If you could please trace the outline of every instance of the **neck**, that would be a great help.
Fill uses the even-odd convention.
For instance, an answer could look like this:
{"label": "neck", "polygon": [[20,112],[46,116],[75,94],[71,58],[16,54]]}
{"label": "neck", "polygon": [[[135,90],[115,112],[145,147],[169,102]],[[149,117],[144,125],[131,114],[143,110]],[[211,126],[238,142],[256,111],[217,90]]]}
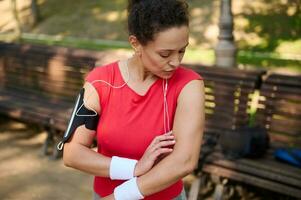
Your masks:
{"label": "neck", "polygon": [[137,81],[142,82],[150,80],[156,79],[156,76],[146,69],[140,60],[140,59],[135,56],[128,60],[128,65],[129,71],[133,80]]}

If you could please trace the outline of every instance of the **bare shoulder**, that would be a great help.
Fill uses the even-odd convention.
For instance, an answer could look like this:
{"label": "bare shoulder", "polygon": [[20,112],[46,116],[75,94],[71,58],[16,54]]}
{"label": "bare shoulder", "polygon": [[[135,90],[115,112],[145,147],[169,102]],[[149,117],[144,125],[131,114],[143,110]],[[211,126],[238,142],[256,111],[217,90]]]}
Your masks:
{"label": "bare shoulder", "polygon": [[96,89],[93,85],[88,82],[86,82],[83,87],[85,89],[84,100],[84,105],[90,110],[94,110],[99,114],[101,110],[100,104],[99,101],[99,97],[98,93]]}
{"label": "bare shoulder", "polygon": [[198,102],[200,103],[204,101],[204,81],[202,80],[192,80],[184,86],[184,87],[180,93],[178,99],[178,103],[181,104],[185,102]]}

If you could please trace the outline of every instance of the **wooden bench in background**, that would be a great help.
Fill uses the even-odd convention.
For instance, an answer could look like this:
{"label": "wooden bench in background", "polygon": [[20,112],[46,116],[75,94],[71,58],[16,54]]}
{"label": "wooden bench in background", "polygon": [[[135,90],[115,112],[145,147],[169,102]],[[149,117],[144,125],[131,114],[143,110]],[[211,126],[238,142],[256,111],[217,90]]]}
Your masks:
{"label": "wooden bench in background", "polygon": [[256,121],[263,126],[268,130],[272,141],[272,147],[276,147],[291,146],[301,147],[301,75],[287,75],[272,73],[267,76],[262,85],[260,91],[260,99],[258,109],[258,113]]}
{"label": "wooden bench in background", "polygon": [[[76,96],[83,83],[83,79],[86,73],[94,67],[95,63],[102,59],[103,54],[84,50],[65,48],[31,45],[24,45],[0,43],[0,112],[14,118],[28,122],[39,124],[48,130],[48,138],[45,143],[44,151],[46,152],[49,142],[53,136],[53,132],[58,131],[64,131]],[[249,107],[250,95],[259,83],[263,71],[244,71],[232,69],[230,70],[211,67],[195,66],[190,66],[204,77],[206,81],[206,123],[206,132],[211,133],[220,133],[225,130],[233,130],[247,123],[249,117],[247,111]]]}
{"label": "wooden bench in background", "polygon": [[[291,76],[276,74],[269,74],[260,87],[260,98],[256,118],[256,122],[267,130],[271,138],[270,147],[264,157],[259,159],[247,159],[229,160],[219,153],[215,153],[209,157],[205,165],[201,167],[200,171],[218,177],[222,177],[252,185],[296,198],[301,198],[301,169],[276,161],[273,155],[274,149],[278,147],[296,147],[301,148],[301,76]],[[201,177],[194,182],[190,192],[190,200],[197,199],[200,187],[202,187]],[[216,195],[221,198],[222,194]]]}
{"label": "wooden bench in background", "polygon": [[225,131],[235,130],[240,127],[248,124],[249,120],[249,112],[252,95],[259,86],[261,81],[261,76],[266,72],[263,70],[249,70],[229,69],[213,67],[209,67],[198,65],[188,65],[188,67],[193,69],[203,77],[205,82],[205,113],[206,111],[205,130],[205,134],[221,134]]}
{"label": "wooden bench in background", "polygon": [[[0,43],[0,113],[25,122],[37,124],[41,126],[47,130],[48,135],[43,148],[44,153],[47,153],[49,145],[52,143],[57,131],[63,132],[67,124],[76,98],[83,83],[84,78],[87,72],[95,66],[95,62],[99,62],[104,55],[103,54],[90,51],[74,49],[33,45],[24,45]],[[58,151],[54,151],[55,156],[57,156]]]}
{"label": "wooden bench in background", "polygon": [[[219,136],[227,131],[234,131],[239,128],[248,125],[250,118],[250,108],[253,94],[256,89],[258,89],[261,83],[261,78],[265,71],[263,70],[247,70],[231,69],[211,67],[207,67],[195,65],[191,65],[190,67],[200,74],[204,78],[205,84],[205,119],[205,129],[204,140],[209,139],[218,140]],[[202,184],[202,175],[201,177],[195,181],[192,186],[189,195],[189,199],[197,199],[200,187]],[[204,161],[201,154],[198,173],[201,174]],[[202,151],[212,152],[215,144],[211,147],[203,146]]]}
{"label": "wooden bench in background", "polygon": [[[25,122],[39,124],[49,132],[44,147],[45,154],[55,132],[63,132],[67,125],[76,96],[83,83],[85,74],[94,67],[95,63],[101,61],[105,55],[101,53],[76,49],[31,45],[24,45],[0,43],[0,113]],[[266,127],[271,135],[272,143],[286,145],[290,144],[299,145],[300,137],[300,77],[289,77],[278,75],[271,75],[261,84],[264,71],[249,71],[234,69],[226,69],[193,65],[189,65],[204,77],[206,88],[206,116],[205,135],[219,135],[226,131],[232,131],[249,123],[249,112],[252,94],[261,87],[261,100],[259,106],[257,121]],[[300,170],[282,163],[277,162],[272,158],[270,153],[268,156],[260,160],[241,159],[236,161],[230,161],[222,158],[212,159],[198,170],[210,174],[244,182],[268,189],[296,196],[300,194]],[[194,184],[191,191],[196,198],[201,181],[201,177]],[[278,124],[286,125],[287,129]]]}

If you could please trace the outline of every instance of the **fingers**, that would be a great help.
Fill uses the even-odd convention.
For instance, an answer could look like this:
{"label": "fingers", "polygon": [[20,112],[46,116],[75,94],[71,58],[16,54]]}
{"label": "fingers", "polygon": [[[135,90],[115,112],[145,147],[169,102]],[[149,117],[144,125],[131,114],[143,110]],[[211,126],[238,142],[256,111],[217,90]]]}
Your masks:
{"label": "fingers", "polygon": [[161,155],[165,154],[170,153],[173,151],[173,147],[176,142],[175,140],[175,136],[171,133],[173,132],[171,131],[161,135],[160,135],[154,138],[152,142],[149,146],[148,151],[149,152],[152,159],[156,159]]}
{"label": "fingers", "polygon": [[170,136],[172,137],[165,137],[169,139],[165,140],[163,140],[153,144],[150,149],[151,152],[154,152],[161,149],[168,149],[172,150],[174,145],[176,142],[174,136]]}
{"label": "fingers", "polygon": [[148,158],[148,161],[152,161],[152,163],[153,161],[152,166],[158,162],[163,158],[172,152],[174,150],[171,148],[160,148],[158,149],[154,150],[156,151],[151,152]]}
{"label": "fingers", "polygon": [[170,140],[174,140],[175,136],[171,133],[173,132],[169,132],[167,133],[166,133],[162,135],[158,136],[154,138],[150,145],[152,146],[156,144],[162,142],[160,141]]}
{"label": "fingers", "polygon": [[154,145],[154,148],[157,149],[163,147],[173,146],[174,145],[176,141],[174,139],[172,140],[162,141]]}
{"label": "fingers", "polygon": [[154,155],[155,159],[156,158],[163,154],[170,153],[174,150],[170,148],[162,148],[155,150]]}

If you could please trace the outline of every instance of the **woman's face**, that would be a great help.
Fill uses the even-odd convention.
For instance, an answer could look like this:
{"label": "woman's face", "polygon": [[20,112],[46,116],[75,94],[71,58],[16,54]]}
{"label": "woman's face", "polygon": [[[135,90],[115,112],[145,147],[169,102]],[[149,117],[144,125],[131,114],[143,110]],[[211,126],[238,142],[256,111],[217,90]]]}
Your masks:
{"label": "woman's face", "polygon": [[171,77],[176,69],[180,64],[184,55],[187,45],[188,47],[189,33],[189,27],[182,25],[184,26],[170,28],[156,34],[153,41],[149,41],[146,45],[141,45],[140,48],[141,55],[140,56],[143,67],[144,66],[145,70],[161,78],[167,79]]}

